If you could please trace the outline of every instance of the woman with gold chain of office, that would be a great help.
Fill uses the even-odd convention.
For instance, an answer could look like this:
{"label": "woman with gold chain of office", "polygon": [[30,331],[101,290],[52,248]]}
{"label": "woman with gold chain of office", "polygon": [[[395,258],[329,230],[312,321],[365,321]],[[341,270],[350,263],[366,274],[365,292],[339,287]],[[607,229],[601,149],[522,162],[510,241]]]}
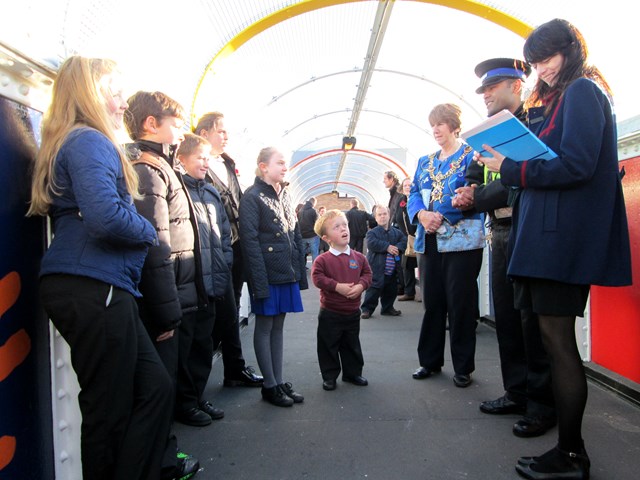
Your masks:
{"label": "woman with gold chain of office", "polygon": [[474,370],[475,344],[475,329],[478,316],[478,295],[477,278],[481,268],[482,250],[485,244],[482,213],[464,215],[450,204],[456,189],[464,185],[466,171],[472,161],[473,149],[458,139],[461,128],[460,108],[452,104],[441,104],[433,108],[429,115],[429,121],[440,150],[419,159],[407,206],[409,218],[418,225],[414,247],[418,255],[418,264],[423,300],[425,308],[418,346],[419,367],[413,374],[414,379],[424,379],[440,372],[444,364],[444,355],[447,317],[449,324],[451,353],[454,373],[453,381],[456,386],[464,388],[471,384],[471,374]]}

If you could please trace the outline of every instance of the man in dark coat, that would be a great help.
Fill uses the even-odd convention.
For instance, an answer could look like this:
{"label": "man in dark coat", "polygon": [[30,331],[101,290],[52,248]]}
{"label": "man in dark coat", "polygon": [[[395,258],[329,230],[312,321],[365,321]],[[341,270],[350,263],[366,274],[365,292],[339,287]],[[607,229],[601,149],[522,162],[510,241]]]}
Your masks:
{"label": "man in dark coat", "polygon": [[346,214],[350,235],[350,239],[349,244],[350,248],[362,253],[363,249],[364,239],[367,233],[369,222],[376,222],[373,216],[367,212],[359,209],[359,203],[357,199],[351,199],[351,208]]}
{"label": "man in dark coat", "polygon": [[[467,174],[467,182],[473,186],[459,188],[452,202],[453,206],[465,210],[487,212],[490,218],[492,253],[491,258],[492,290],[495,320],[504,390],[504,395],[495,400],[485,401],[480,404],[480,411],[491,414],[525,413],[524,417],[513,425],[513,434],[522,437],[530,437],[542,435],[557,423],[552,392],[549,362],[541,340],[537,317],[532,311],[515,309],[512,283],[507,277],[507,248],[511,227],[511,203],[510,198],[514,193],[500,182],[499,176],[490,172],[485,175],[484,169],[474,162]],[[476,92],[483,95],[489,117],[506,108],[521,120],[525,119],[522,100],[523,82],[531,71],[531,67],[520,59],[496,58],[481,62],[474,71],[483,80]]]}
{"label": "man in dark coat", "polygon": [[305,204],[303,208],[298,213],[298,222],[300,230],[305,257],[305,259],[308,252],[312,255],[312,263],[318,255],[319,251],[319,238],[316,234],[314,228],[315,223],[318,217],[318,213],[315,209],[316,201],[315,197],[311,197]]}

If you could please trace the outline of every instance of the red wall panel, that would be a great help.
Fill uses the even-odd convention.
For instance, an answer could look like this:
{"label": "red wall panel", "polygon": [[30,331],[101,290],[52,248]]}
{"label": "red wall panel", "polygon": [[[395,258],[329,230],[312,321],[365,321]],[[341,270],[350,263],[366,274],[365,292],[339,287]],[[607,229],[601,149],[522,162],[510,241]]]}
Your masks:
{"label": "red wall panel", "polygon": [[634,286],[611,288],[603,287],[592,287],[591,292],[591,343],[592,361],[635,382],[640,383],[640,157],[636,157],[619,163],[625,168],[626,174],[622,181],[624,191],[630,235]]}

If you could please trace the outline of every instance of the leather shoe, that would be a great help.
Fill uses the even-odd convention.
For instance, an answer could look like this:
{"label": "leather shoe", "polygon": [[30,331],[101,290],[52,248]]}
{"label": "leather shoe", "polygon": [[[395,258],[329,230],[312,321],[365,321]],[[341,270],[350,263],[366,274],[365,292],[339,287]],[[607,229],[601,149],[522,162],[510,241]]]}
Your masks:
{"label": "leather shoe", "polygon": [[215,408],[210,402],[206,401],[200,403],[199,407],[202,411],[210,416],[212,420],[216,420],[224,418],[224,411],[220,409]]}
{"label": "leather shoe", "polygon": [[425,379],[437,373],[441,373],[441,368],[435,368],[431,369],[423,367],[420,367],[414,372],[412,376],[413,378],[418,380]]}
{"label": "leather shoe", "polygon": [[354,376],[352,377],[343,375],[342,380],[344,382],[352,383],[353,384],[359,386],[366,386],[369,384],[368,383],[367,379],[359,375]]}
{"label": "leather shoe", "polygon": [[238,374],[228,378],[226,376],[223,383],[227,387],[241,386],[250,387],[261,387],[263,384],[263,377],[256,374],[252,366],[247,366],[238,373]]}
{"label": "leather shoe", "polygon": [[381,315],[386,316],[400,316],[402,312],[399,310],[392,308],[388,309],[388,310],[381,312]]}
{"label": "leather shoe", "polygon": [[398,302],[399,301],[408,301],[413,300],[415,299],[415,295],[405,295],[407,294],[397,297]]}
{"label": "leather shoe", "polygon": [[293,399],[289,398],[280,388],[279,386],[269,388],[265,388],[264,385],[261,390],[261,394],[263,399],[276,406],[285,407],[291,407],[294,403]]}
{"label": "leather shoe", "polygon": [[487,414],[499,415],[508,414],[525,414],[526,406],[520,403],[515,402],[511,400],[505,395],[497,399],[488,401],[481,402],[479,406],[480,411]]}
{"label": "leather shoe", "polygon": [[361,319],[369,319],[371,316],[371,312],[366,311],[362,311],[361,315]]}
{"label": "leather shoe", "polygon": [[288,382],[279,385],[278,386],[285,395],[290,398],[296,403],[302,403],[304,400],[304,396],[299,393],[294,391],[293,388],[292,383]]}
{"label": "leather shoe", "polygon": [[206,413],[198,408],[194,407],[187,410],[181,412],[177,412],[175,417],[177,421],[186,425],[193,426],[206,426],[212,423],[212,419],[209,414]]}
{"label": "leather shoe", "polygon": [[471,385],[472,382],[471,375],[463,374],[456,374],[453,378],[453,382],[455,386],[461,388],[465,388]]}
{"label": "leather shoe", "polygon": [[323,389],[327,391],[331,391],[336,389],[337,385],[336,380],[324,380],[323,383]]}
{"label": "leather shoe", "polygon": [[555,426],[557,421],[555,417],[526,416],[515,423],[513,427],[513,434],[519,437],[527,438],[540,436],[546,433],[547,431]]}
{"label": "leather shoe", "polygon": [[579,480],[585,480],[589,478],[590,460],[583,447],[580,453],[567,452],[560,450],[557,446],[539,457],[521,457],[515,467],[518,474],[525,478],[533,480],[554,480],[558,479]]}

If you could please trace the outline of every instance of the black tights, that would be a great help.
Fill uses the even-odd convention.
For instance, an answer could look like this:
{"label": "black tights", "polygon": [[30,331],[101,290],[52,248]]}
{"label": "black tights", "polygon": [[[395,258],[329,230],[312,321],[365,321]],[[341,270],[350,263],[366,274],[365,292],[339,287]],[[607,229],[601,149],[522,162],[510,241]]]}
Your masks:
{"label": "black tights", "polygon": [[565,316],[551,316],[539,315],[540,329],[544,345],[549,357],[551,365],[552,384],[557,412],[559,441],[558,445],[561,450],[572,452],[581,452],[583,447],[581,431],[581,425],[587,399],[587,385],[585,373],[581,358],[576,344],[575,329],[575,317]]}

